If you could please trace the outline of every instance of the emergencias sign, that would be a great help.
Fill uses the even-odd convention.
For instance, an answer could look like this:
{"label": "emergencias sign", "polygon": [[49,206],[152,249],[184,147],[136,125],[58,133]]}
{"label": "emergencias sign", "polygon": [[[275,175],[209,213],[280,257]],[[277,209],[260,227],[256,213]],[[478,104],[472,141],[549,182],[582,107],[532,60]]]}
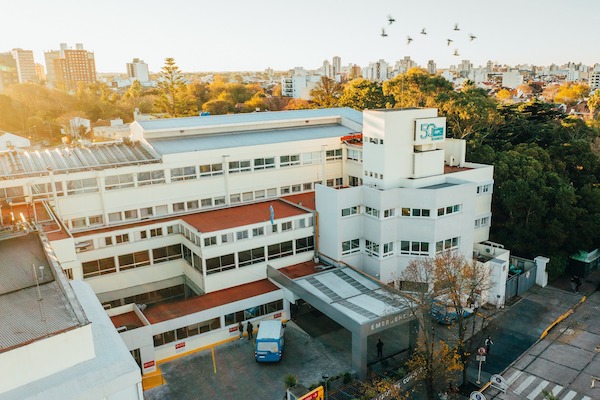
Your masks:
{"label": "emergencias sign", "polygon": [[415,122],[415,133],[414,138],[415,144],[425,144],[435,142],[440,142],[444,141],[446,133],[446,117],[437,117],[435,118],[429,118],[417,119]]}

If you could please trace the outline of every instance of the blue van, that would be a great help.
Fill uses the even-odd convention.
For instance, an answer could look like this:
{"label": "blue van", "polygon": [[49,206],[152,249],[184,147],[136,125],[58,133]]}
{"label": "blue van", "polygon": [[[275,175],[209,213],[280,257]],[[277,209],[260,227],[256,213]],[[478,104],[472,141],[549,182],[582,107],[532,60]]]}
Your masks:
{"label": "blue van", "polygon": [[261,321],[259,327],[258,333],[256,337],[255,358],[257,362],[277,362],[281,360],[284,346],[284,324],[278,320],[272,320],[268,321]]}

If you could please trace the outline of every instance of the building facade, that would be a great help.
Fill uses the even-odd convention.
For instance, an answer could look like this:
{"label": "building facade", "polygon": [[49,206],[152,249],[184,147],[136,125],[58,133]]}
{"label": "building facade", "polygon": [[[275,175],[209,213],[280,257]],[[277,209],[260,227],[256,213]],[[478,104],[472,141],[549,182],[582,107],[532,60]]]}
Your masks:
{"label": "building facade", "polygon": [[80,83],[91,83],[96,81],[96,71],[94,53],[84,49],[82,43],[77,43],[75,49],[69,49],[65,43],[61,43],[60,50],[45,52],[45,57],[48,82],[51,86],[63,88],[70,91],[75,90]]}
{"label": "building facade", "polygon": [[36,71],[35,63],[33,54],[33,50],[13,49],[11,52],[13,57],[15,60],[18,76],[19,83],[30,82],[38,82],[38,77]]}
{"label": "building facade", "polygon": [[144,61],[137,58],[134,58],[131,63],[127,63],[126,68],[127,66],[127,74],[129,78],[133,80],[137,80],[141,82],[147,82],[150,80],[149,76],[149,72],[148,65]]}

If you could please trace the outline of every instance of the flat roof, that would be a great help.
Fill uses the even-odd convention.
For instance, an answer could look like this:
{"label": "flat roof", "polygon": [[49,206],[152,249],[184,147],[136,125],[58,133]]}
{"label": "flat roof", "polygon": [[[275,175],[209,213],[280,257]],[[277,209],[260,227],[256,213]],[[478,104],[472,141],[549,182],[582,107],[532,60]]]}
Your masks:
{"label": "flat roof", "polygon": [[349,108],[325,108],[323,109],[317,109],[295,110],[270,112],[248,113],[234,114],[177,118],[159,119],[136,122],[146,131],[176,129],[186,129],[234,124],[243,124],[261,122],[270,122],[282,120],[287,120],[308,118],[340,116],[361,124],[363,120],[362,116],[362,112]]}
{"label": "flat roof", "polygon": [[315,191],[310,191],[312,192],[308,192],[282,197],[282,199],[299,205],[299,206],[307,208],[311,210],[316,210],[316,200]]}
{"label": "flat roof", "polygon": [[213,292],[184,300],[167,303],[154,306],[150,305],[144,312],[145,316],[151,324],[158,323],[198,312],[253,297],[279,290],[281,289],[267,279],[264,279],[254,282],[233,287]]}
{"label": "flat roof", "polygon": [[384,284],[366,276],[349,267],[342,267],[330,269],[310,275],[294,279],[294,282],[330,306],[336,309],[352,320],[361,325],[365,325],[371,321],[402,312],[407,308],[398,296],[397,300],[389,291],[384,290]]}
{"label": "flat roof", "polygon": [[[81,320],[63,289],[55,279],[53,271],[46,258],[42,244],[36,232],[0,241],[0,353],[64,331],[85,325],[87,321]],[[43,266],[43,277],[39,266]],[[36,283],[34,268],[38,278]]]}
{"label": "flat roof", "polygon": [[202,211],[191,214],[174,215],[148,220],[132,222],[132,223],[77,232],[72,233],[74,237],[80,237],[107,232],[154,224],[174,220],[180,220],[189,224],[202,233],[211,232],[239,227],[270,221],[270,206],[273,205],[274,215],[274,220],[311,213],[310,212],[283,201],[277,198],[258,203],[244,204],[213,210]]}
{"label": "flat roof", "polygon": [[262,145],[328,138],[340,137],[356,131],[345,126],[338,124],[329,124],[325,125],[315,125],[289,128],[256,130],[214,134],[201,134],[192,136],[151,139],[145,139],[160,155],[189,152]]}

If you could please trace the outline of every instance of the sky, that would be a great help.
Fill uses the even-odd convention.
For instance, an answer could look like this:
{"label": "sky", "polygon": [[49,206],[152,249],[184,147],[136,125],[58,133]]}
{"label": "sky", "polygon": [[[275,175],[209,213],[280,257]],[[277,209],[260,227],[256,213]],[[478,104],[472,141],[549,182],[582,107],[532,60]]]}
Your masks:
{"label": "sky", "polygon": [[[16,48],[33,50],[36,62],[44,64],[43,51],[57,50],[62,42],[74,48],[76,43],[83,43],[85,49],[95,53],[96,68],[99,73],[126,73],[126,64],[135,57],[146,61],[151,72],[158,72],[167,57],[172,57],[183,72],[287,70],[297,67],[315,69],[334,56],[341,57],[342,65],[357,64],[363,67],[382,58],[392,65],[407,55],[424,67],[430,59],[441,69],[468,59],[476,66],[483,65],[489,60],[508,65],[524,64],[545,65],[573,62],[591,65],[600,62],[600,0],[370,0],[254,0],[38,0],[18,1],[0,0],[1,53]],[[387,37],[380,36],[382,27],[386,29]],[[391,16],[396,20],[390,26],[387,16]],[[411,36],[414,40],[408,45],[406,36]],[[424,27],[428,35],[419,34]],[[470,41],[470,33],[478,38]],[[449,47],[446,39],[454,40]],[[456,22],[460,31],[453,30]],[[452,55],[456,49],[460,56]]]}

